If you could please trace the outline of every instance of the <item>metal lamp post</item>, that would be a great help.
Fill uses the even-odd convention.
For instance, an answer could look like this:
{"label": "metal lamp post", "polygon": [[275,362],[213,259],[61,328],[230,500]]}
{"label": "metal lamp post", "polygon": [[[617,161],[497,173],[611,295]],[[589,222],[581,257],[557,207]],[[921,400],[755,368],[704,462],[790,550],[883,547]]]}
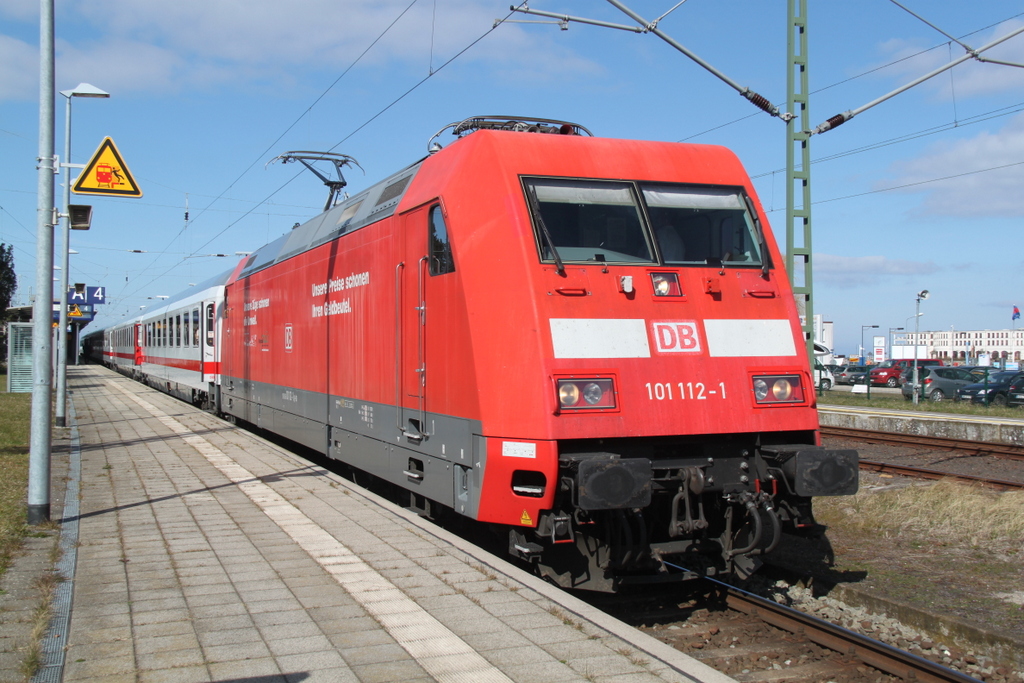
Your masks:
{"label": "metal lamp post", "polygon": [[70,163],[72,98],[76,97],[99,98],[110,98],[109,94],[88,83],[82,83],[72,89],[59,92],[66,98],[66,111],[64,161],[60,165],[68,170],[64,179],[62,225],[63,245],[61,251],[62,264],[59,288],[59,316],[56,383],[55,424],[61,427],[66,426],[67,329],[68,322],[67,297],[69,283],[70,221],[69,210],[71,187],[70,169],[74,166]]}
{"label": "metal lamp post", "polygon": [[[880,327],[877,325],[862,325],[861,348],[861,352],[863,357],[865,355],[863,352],[865,348],[864,343],[864,331],[867,329],[874,329]],[[862,357],[862,364],[867,364],[863,362],[864,358]]]}
{"label": "metal lamp post", "polygon": [[[864,331],[867,329],[871,329],[878,328],[878,325],[862,325],[861,342],[861,365],[867,366],[866,360],[864,357]],[[870,399],[871,380],[870,373],[870,367],[864,376],[866,388],[866,397]]]}
{"label": "metal lamp post", "polygon": [[918,354],[919,342],[919,319],[921,315],[920,308],[920,304],[923,299],[927,299],[930,295],[928,290],[923,290],[917,294],[916,300],[915,327],[914,352],[913,381],[913,400],[915,407],[919,402],[919,392],[920,390],[918,386],[919,380]]}

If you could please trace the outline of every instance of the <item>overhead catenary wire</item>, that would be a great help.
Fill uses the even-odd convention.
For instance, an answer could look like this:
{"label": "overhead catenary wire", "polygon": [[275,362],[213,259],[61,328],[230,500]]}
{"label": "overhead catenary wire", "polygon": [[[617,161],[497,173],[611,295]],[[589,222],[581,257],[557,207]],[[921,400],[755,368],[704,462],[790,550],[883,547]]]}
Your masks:
{"label": "overhead catenary wire", "polygon": [[[500,22],[496,23],[435,69],[365,121],[327,150],[331,152],[411,94],[431,78],[459,58],[493,32]],[[301,173],[300,171],[278,187],[242,215],[193,250],[193,253],[199,252],[256,210],[259,206],[263,205],[293,182]],[[342,79],[383,36],[418,0],[414,0],[361,54],[306,111],[303,116],[307,113]],[[136,292],[146,286],[166,275],[178,265],[180,261],[173,264],[161,273],[150,278],[145,284],[136,288]],[[218,199],[255,165],[256,160],[218,196]],[[300,116],[273,144],[277,143],[283,136],[295,126],[302,117]],[[126,298],[123,287],[117,296],[118,300]],[[267,149],[262,156],[267,154]]]}
{"label": "overhead catenary wire", "polygon": [[741,85],[700,57],[667,34],[657,28],[658,22],[679,6],[681,2],[654,21],[648,21],[618,0],[608,0],[608,2],[634,20],[640,26],[630,26],[573,16],[531,9],[527,7],[525,2],[518,7],[513,6],[509,9],[513,11],[556,19],[565,23],[574,22],[639,33],[650,33],[658,37],[680,52],[736,91],[762,111],[785,122],[792,120],[795,116],[788,112],[784,112],[766,98],[748,87]]}
{"label": "overhead catenary wire", "polygon": [[866,111],[966,61],[1024,32],[1023,26],[1001,37],[994,40],[985,45],[958,58],[943,66],[933,70],[922,76],[864,105],[831,117],[821,124],[810,131],[806,131],[809,135],[820,134],[833,129]]}
{"label": "overhead catenary wire", "polygon": [[978,174],[993,171],[1024,165],[1024,161],[1019,161],[992,167],[964,172],[941,177],[912,182],[884,188],[880,188],[843,196],[820,200],[813,201],[812,205],[824,204],[849,199],[875,194],[924,185]]}
{"label": "overhead catenary wire", "polygon": [[[809,95],[815,95],[859,79],[901,63],[914,59],[931,51],[949,44],[944,42],[861,72],[852,76],[839,80],[810,92]],[[677,140],[677,142],[685,142],[702,136],[706,134],[735,124],[757,116],[756,112],[713,127]],[[1024,13],[1018,13],[1000,21],[980,28],[961,36],[962,39],[993,28],[1007,21],[1021,17]]]}
{"label": "overhead catenary wire", "polygon": [[[957,120],[906,134],[871,143],[858,147],[834,153],[812,160],[812,164],[830,161],[895,145],[948,131],[953,129],[974,125],[1012,114],[1024,112],[1024,102],[1004,107],[967,118],[961,121]],[[783,167],[774,170],[751,175],[751,179],[757,179],[785,171]]]}

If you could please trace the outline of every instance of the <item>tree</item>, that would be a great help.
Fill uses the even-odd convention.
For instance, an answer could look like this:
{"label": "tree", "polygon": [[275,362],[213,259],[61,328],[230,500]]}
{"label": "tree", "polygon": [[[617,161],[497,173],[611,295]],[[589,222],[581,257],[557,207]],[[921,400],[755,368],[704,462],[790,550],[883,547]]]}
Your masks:
{"label": "tree", "polygon": [[7,310],[15,293],[17,286],[17,277],[15,272],[13,254],[13,246],[0,243],[0,362],[5,362],[7,355],[7,328],[6,324],[7,316]]}

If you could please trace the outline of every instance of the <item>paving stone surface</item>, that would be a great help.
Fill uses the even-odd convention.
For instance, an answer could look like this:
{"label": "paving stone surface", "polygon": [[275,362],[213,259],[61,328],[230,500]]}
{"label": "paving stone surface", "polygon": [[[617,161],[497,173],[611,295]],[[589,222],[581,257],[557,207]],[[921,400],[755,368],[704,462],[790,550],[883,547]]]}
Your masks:
{"label": "paving stone surface", "polygon": [[68,683],[131,681],[248,681],[252,683],[416,681],[562,683],[605,680],[644,683],[731,680],[490,556],[355,487],[338,476],[223,421],[103,368],[83,365],[69,370],[81,443],[80,543],[63,680]]}

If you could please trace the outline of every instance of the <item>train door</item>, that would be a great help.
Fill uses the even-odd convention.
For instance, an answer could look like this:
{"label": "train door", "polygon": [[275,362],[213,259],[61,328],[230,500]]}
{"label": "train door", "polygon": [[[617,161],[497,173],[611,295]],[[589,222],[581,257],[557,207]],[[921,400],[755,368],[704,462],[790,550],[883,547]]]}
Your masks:
{"label": "train door", "polygon": [[398,347],[396,355],[398,425],[402,433],[415,442],[429,435],[430,428],[427,422],[428,398],[430,394],[430,359],[427,352],[428,342],[431,326],[431,292],[438,286],[434,276],[454,271],[443,212],[440,202],[434,201],[402,216],[402,260],[396,269],[396,294],[398,337]]}
{"label": "train door", "polygon": [[214,381],[216,365],[215,350],[216,327],[215,306],[213,301],[208,301],[203,304],[200,314],[202,321],[202,331],[199,341],[201,347],[200,354],[200,369],[204,381],[210,382]]}
{"label": "train door", "polygon": [[426,334],[425,269],[427,264],[425,223],[428,207],[422,207],[402,216],[402,234],[401,261],[396,267],[396,324],[398,328],[396,355],[396,406],[398,413],[397,425],[401,433],[415,441],[421,441],[426,434],[425,416],[426,386],[425,338]]}
{"label": "train door", "polygon": [[139,323],[134,323],[134,347],[133,362],[135,366],[141,366],[143,362],[144,352],[144,329],[143,325]]}

